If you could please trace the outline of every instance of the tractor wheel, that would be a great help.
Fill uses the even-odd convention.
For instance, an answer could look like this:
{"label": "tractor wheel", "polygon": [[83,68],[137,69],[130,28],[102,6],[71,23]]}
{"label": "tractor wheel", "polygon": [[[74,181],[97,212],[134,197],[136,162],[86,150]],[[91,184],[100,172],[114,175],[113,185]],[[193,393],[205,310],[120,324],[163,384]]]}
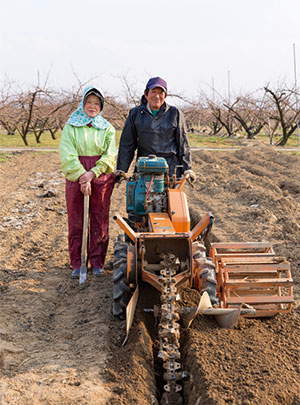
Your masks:
{"label": "tractor wheel", "polygon": [[202,282],[202,287],[203,287],[200,291],[201,296],[206,290],[210,298],[212,304],[216,304],[217,303],[216,292],[216,287],[217,285],[215,273],[215,267],[213,263],[211,258],[206,258],[206,263],[205,263],[203,268],[200,273],[200,275]]}
{"label": "tractor wheel", "polygon": [[204,245],[197,242],[193,244],[194,248],[193,258],[195,267],[197,274],[196,279],[197,277],[196,287],[201,295],[206,291],[208,294],[213,305],[217,303],[216,292],[216,287],[217,285],[215,273],[215,266],[211,258],[206,257],[205,251],[206,249]]}
{"label": "tractor wheel", "polygon": [[[202,218],[202,217],[197,210],[190,207],[189,206],[190,222],[190,229],[192,230],[198,223]],[[203,242],[206,248],[206,254],[208,257],[211,245],[211,239],[210,230],[209,228],[205,234],[206,235],[201,235],[201,233],[197,239],[202,239]]]}
{"label": "tractor wheel", "polygon": [[201,219],[202,218],[198,211],[197,210],[190,207],[189,206],[190,221],[190,225],[191,231]]}
{"label": "tractor wheel", "polygon": [[119,235],[118,239],[115,243],[114,248],[114,266],[113,264],[114,271],[113,278],[114,282],[113,303],[113,315],[120,319],[126,319],[126,308],[128,303],[130,299],[130,289],[127,278],[127,251],[129,243],[123,241],[123,235]]}

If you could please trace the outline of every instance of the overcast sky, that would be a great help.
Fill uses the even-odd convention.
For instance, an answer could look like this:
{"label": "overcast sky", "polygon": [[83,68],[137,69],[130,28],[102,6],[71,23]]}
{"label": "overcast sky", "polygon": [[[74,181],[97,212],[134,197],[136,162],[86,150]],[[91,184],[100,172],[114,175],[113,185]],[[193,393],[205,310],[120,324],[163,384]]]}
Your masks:
{"label": "overcast sky", "polygon": [[1,0],[0,49],[0,79],[2,83],[6,75],[12,80],[29,84],[36,83],[38,70],[43,80],[50,69],[50,85],[66,88],[76,84],[75,71],[82,82],[98,75],[94,83],[110,94],[120,94],[123,82],[117,77],[127,75],[129,82],[142,92],[147,79],[152,76],[161,76],[166,79],[170,91],[179,92],[189,97],[197,97],[199,87],[209,92],[213,82],[217,91],[226,95],[229,84],[231,94],[256,90],[269,82],[276,85],[278,81],[294,82],[293,43],[296,51],[297,81],[300,73],[300,0],[294,0],[121,0]]}

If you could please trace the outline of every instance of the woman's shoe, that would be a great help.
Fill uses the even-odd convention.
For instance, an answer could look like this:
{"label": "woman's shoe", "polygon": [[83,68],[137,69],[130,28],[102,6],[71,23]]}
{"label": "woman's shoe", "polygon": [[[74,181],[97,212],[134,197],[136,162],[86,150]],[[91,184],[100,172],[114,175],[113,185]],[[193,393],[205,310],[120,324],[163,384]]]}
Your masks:
{"label": "woman's shoe", "polygon": [[100,276],[100,275],[104,274],[104,272],[103,268],[97,267],[93,267],[92,270],[92,274],[96,276]]}
{"label": "woman's shoe", "polygon": [[81,269],[74,269],[72,273],[71,277],[75,279],[75,278],[79,278],[80,270]]}

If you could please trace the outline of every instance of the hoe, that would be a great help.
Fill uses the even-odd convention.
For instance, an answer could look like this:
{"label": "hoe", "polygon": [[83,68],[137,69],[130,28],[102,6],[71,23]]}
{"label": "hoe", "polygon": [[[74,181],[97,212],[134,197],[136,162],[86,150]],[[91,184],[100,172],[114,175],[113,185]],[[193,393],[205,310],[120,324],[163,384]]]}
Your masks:
{"label": "hoe", "polygon": [[[209,243],[209,236],[213,221],[213,214],[207,213],[191,228],[191,224],[195,222],[192,211],[188,209],[187,199],[182,187],[189,180],[187,176],[180,179],[168,176],[168,165],[164,158],[149,155],[138,159],[135,172],[127,181],[127,200],[126,205],[128,218],[124,218],[117,214],[113,217],[124,232],[118,236],[114,249],[114,292],[113,315],[121,319],[126,319],[126,337],[123,345],[127,341],[139,295],[139,284],[140,280],[149,284],[159,291],[161,304],[159,308],[155,307],[153,311],[158,318],[158,334],[160,342],[158,357],[162,359],[164,371],[164,391],[161,404],[182,404],[181,392],[182,388],[181,381],[185,374],[181,369],[180,354],[180,329],[179,320],[181,315],[187,328],[198,314],[213,315],[221,327],[232,328],[239,316],[254,317],[269,317],[281,312],[289,312],[293,303],[292,280],[289,264],[285,258],[276,256],[270,243],[249,242]],[[181,285],[198,290],[201,296],[198,308],[180,308],[178,304],[180,299],[177,289]]]}

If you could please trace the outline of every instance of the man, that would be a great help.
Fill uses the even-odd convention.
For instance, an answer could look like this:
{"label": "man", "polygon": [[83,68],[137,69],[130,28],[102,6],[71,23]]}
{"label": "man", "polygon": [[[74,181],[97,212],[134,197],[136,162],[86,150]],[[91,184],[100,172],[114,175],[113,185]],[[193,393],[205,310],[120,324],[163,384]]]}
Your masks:
{"label": "man", "polygon": [[165,158],[169,166],[169,176],[174,174],[176,166],[180,166],[176,172],[177,178],[184,174],[188,174],[192,182],[196,179],[196,175],[191,169],[191,162],[190,147],[187,138],[185,120],[182,112],[175,107],[169,105],[165,102],[167,95],[167,84],[165,80],[159,77],[153,77],[147,82],[145,91],[142,97],[141,104],[130,111],[121,135],[117,162],[116,181],[119,181],[121,175],[127,172],[137,149],[137,158],[150,155],[150,154]]}

